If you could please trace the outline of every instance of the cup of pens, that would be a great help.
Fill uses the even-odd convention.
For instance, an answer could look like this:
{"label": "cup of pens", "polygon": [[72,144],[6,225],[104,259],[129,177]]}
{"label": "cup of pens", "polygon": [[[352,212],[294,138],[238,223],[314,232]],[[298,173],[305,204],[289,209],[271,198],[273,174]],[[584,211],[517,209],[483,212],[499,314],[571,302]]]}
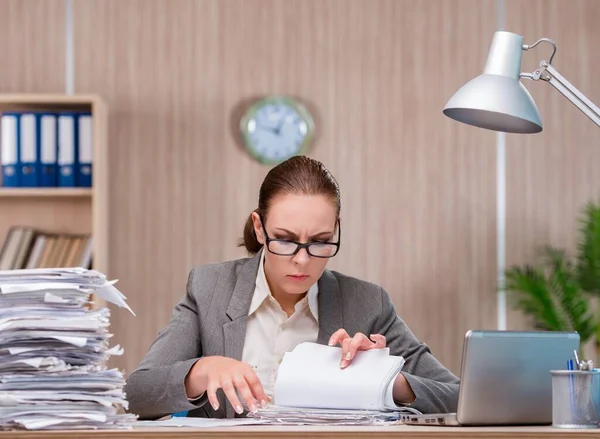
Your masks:
{"label": "cup of pens", "polygon": [[568,359],[567,370],[551,370],[552,379],[552,426],[559,428],[600,428],[600,369],[594,369],[592,361],[579,361],[575,351],[576,363]]}

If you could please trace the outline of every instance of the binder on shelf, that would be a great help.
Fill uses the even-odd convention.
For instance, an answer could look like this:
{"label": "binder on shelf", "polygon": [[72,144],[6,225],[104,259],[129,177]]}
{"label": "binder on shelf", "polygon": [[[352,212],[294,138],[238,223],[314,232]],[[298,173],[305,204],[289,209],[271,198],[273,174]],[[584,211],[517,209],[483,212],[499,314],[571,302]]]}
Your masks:
{"label": "binder on shelf", "polygon": [[77,122],[75,113],[60,113],[58,119],[58,186],[63,187],[76,187],[75,172],[75,164],[77,160],[76,154],[77,154]]}
{"label": "binder on shelf", "polygon": [[32,113],[22,113],[20,119],[20,142],[19,157],[20,187],[39,187],[38,179],[39,171],[38,146],[39,144],[37,131],[37,120],[39,115]]}
{"label": "binder on shelf", "polygon": [[20,137],[20,113],[3,113],[1,119],[1,133],[2,131],[0,150],[0,161],[2,165],[2,186],[7,187],[16,187],[20,186],[20,173],[18,168]]}
{"label": "binder on shelf", "polygon": [[58,166],[57,161],[57,151],[58,147],[57,130],[57,118],[56,114],[46,113],[39,116],[38,121],[38,133],[40,161],[40,169],[39,186],[44,187],[55,187],[58,185],[57,170]]}
{"label": "binder on shelf", "polygon": [[78,116],[78,146],[76,180],[77,186],[84,187],[92,187],[93,162],[93,147],[92,124],[92,117],[91,113],[83,113]]}

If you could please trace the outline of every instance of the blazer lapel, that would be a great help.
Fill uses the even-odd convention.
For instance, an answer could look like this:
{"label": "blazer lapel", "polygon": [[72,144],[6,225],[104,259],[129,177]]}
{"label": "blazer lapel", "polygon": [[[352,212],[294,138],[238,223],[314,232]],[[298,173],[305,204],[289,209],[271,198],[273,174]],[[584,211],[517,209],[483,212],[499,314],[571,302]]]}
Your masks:
{"label": "blazer lapel", "polygon": [[240,360],[242,356],[248,313],[254,293],[257,272],[260,260],[261,251],[242,265],[239,269],[235,286],[233,291],[225,314],[231,320],[223,325],[224,335],[224,352],[226,356]]}
{"label": "blazer lapel", "polygon": [[[224,347],[223,352],[226,357],[233,358],[241,361],[242,357],[247,325],[248,313],[254,293],[257,273],[261,255],[261,251],[251,258],[240,267],[238,272],[237,279],[226,313],[230,320],[223,325],[224,343]],[[231,404],[226,403],[226,411],[228,417],[235,417],[235,412]]]}
{"label": "blazer lapel", "polygon": [[319,287],[318,299],[319,329],[317,343],[323,344],[327,344],[329,339],[334,332],[343,327],[342,308],[342,300],[338,282],[335,276],[329,270],[325,270],[318,283]]}
{"label": "blazer lapel", "polygon": [[[262,252],[262,250],[239,268],[237,279],[226,313],[230,320],[223,325],[224,343],[224,355],[238,360],[242,359],[243,350],[246,332],[248,313],[254,292],[257,273]],[[338,282],[336,278],[329,270],[325,270],[318,282],[319,288],[318,299],[319,321],[319,330],[317,342],[321,344],[327,344],[329,339],[334,332],[343,327],[342,308],[342,300]],[[235,417],[235,412],[232,406],[227,401],[226,412],[228,417]]]}

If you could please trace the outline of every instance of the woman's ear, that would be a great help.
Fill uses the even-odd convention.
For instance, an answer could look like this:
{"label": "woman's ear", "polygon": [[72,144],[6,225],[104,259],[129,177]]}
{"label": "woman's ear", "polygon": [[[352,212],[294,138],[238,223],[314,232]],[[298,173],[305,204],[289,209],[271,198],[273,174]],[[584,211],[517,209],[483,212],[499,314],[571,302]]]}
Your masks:
{"label": "woman's ear", "polygon": [[251,212],[253,213],[251,214],[254,228],[255,234],[259,243],[263,245],[265,244],[265,240],[263,231],[259,215],[255,212]]}

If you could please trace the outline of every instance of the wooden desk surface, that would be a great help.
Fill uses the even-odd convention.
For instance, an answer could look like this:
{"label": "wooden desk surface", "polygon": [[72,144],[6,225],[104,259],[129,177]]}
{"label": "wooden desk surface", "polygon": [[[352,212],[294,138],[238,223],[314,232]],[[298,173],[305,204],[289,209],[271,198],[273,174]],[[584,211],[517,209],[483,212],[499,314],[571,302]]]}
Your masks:
{"label": "wooden desk surface", "polygon": [[398,425],[396,426],[377,427],[307,426],[302,427],[290,426],[246,426],[219,428],[136,428],[132,430],[78,431],[10,431],[0,432],[0,439],[10,438],[25,439],[56,439],[60,438],[71,439],[139,439],[143,438],[162,439],[182,439],[243,438],[247,439],[270,438],[337,438],[341,439],[378,438],[424,439],[433,438],[520,438],[527,439],[600,438],[600,429],[562,429],[549,427],[439,427]]}

